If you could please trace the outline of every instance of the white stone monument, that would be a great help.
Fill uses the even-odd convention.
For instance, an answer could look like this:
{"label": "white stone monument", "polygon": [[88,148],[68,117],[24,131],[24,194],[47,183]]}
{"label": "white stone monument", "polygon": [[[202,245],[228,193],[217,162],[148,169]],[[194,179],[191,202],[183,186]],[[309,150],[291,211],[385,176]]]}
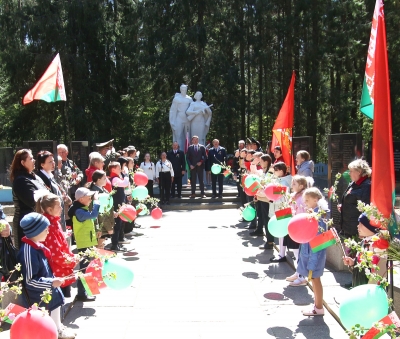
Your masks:
{"label": "white stone monument", "polygon": [[212,116],[212,112],[210,108],[212,105],[208,106],[202,99],[202,93],[198,91],[194,96],[195,101],[191,103],[186,112],[187,118],[190,123],[190,136],[197,135],[199,138],[199,144],[206,145],[206,137],[209,130]]}
{"label": "white stone monument", "polygon": [[191,138],[190,133],[190,123],[187,117],[186,112],[189,106],[193,101],[191,97],[187,95],[187,85],[182,84],[180,87],[180,93],[176,93],[171,106],[169,116],[169,121],[172,129],[173,135],[173,141],[177,141],[182,151],[184,147],[186,139],[186,134],[189,133],[189,143]]}

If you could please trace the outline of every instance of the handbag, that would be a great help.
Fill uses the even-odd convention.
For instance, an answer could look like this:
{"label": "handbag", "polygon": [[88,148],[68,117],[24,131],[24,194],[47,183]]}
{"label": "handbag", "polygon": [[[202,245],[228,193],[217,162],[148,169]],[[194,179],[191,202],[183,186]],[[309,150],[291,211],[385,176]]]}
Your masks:
{"label": "handbag", "polygon": [[[7,237],[1,237],[2,245],[0,255],[0,273],[7,279],[12,282],[17,280],[22,273],[14,269],[18,262],[17,259],[17,255],[18,251],[14,245],[10,236]],[[15,271],[10,275],[11,271]]]}

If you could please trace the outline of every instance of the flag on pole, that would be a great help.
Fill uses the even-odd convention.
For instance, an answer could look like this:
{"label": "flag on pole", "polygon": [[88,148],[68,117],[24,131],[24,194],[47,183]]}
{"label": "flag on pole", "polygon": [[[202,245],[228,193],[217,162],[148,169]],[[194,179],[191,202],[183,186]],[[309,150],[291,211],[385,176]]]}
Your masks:
{"label": "flag on pole", "polygon": [[92,276],[92,273],[85,273],[80,277],[80,281],[81,281],[84,288],[88,296],[91,296],[95,295],[100,294],[99,286],[98,281],[95,277]]}
{"label": "flag on pole", "polygon": [[[389,225],[389,230],[392,236],[397,229],[396,223],[393,219],[394,212],[395,186],[394,164],[392,120],[390,94],[386,33],[383,8],[383,4],[379,9],[378,18],[378,27],[376,40],[375,63],[374,106],[373,134],[372,153],[372,169],[371,192],[371,202],[375,205],[385,218],[393,218]],[[380,169],[383,163],[388,164],[384,174]]]}
{"label": "flag on pole", "polygon": [[272,136],[271,151],[272,153],[276,145],[281,147],[281,149],[283,158],[286,165],[290,167],[291,174],[295,174],[294,161],[292,153],[292,131],[294,123],[294,92],[295,76],[295,72],[293,71],[291,80],[288,92],[274,125],[272,129]]}
{"label": "flag on pole", "polygon": [[378,18],[382,9],[381,15],[383,16],[383,4],[382,0],[376,0],[376,3],[373,16],[371,31],[369,45],[366,65],[364,82],[363,85],[360,105],[360,109],[362,113],[371,119],[373,119],[374,115],[375,81],[376,59],[376,45],[377,33],[379,25]]}
{"label": "flag on pole", "polygon": [[24,96],[23,101],[23,106],[35,100],[43,100],[47,102],[66,101],[66,96],[63,77],[62,69],[59,54],[57,54],[45,72],[33,88]]}

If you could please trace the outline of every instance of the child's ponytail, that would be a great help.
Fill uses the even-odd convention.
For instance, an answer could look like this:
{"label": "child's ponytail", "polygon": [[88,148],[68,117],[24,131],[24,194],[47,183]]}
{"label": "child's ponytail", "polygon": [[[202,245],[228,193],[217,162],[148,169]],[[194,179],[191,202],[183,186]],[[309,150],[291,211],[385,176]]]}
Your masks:
{"label": "child's ponytail", "polygon": [[56,195],[46,190],[42,189],[34,192],[34,199],[36,202],[36,212],[41,214],[45,213],[48,208],[53,208],[57,200],[61,203],[60,198]]}

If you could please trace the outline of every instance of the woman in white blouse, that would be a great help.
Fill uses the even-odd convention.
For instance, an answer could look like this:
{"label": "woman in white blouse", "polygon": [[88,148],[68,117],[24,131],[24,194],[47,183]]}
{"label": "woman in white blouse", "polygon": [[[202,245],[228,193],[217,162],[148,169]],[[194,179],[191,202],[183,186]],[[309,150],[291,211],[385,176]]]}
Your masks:
{"label": "woman in white blouse", "polygon": [[150,197],[154,197],[153,188],[153,182],[155,179],[155,165],[154,163],[150,161],[150,154],[146,153],[144,157],[144,162],[140,163],[140,167],[148,177],[148,182],[146,186],[148,190]]}
{"label": "woman in white blouse", "polygon": [[156,180],[158,181],[160,189],[160,197],[161,203],[169,205],[170,192],[171,188],[171,184],[174,179],[174,173],[173,169],[172,164],[166,157],[166,153],[164,151],[161,155],[161,159],[156,164]]}

